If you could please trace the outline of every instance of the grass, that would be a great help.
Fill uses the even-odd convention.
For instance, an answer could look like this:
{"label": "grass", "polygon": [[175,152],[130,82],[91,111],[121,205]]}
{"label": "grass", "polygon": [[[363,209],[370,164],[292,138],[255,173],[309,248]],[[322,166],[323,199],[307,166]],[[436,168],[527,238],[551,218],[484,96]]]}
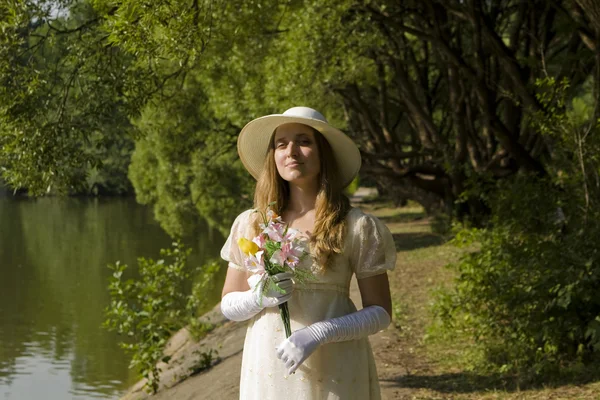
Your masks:
{"label": "grass", "polygon": [[475,348],[468,338],[435,336],[433,340],[429,335],[433,321],[431,310],[434,290],[438,287],[452,285],[453,272],[443,266],[458,259],[462,251],[446,243],[442,237],[431,231],[431,218],[427,217],[421,208],[414,204],[401,208],[396,208],[390,203],[372,202],[361,205],[363,209],[384,221],[392,232],[398,251],[397,269],[390,274],[390,283],[394,304],[395,356],[386,356],[386,363],[392,363],[381,383],[393,388],[394,399],[496,399],[500,400],[533,399],[565,399],[600,400],[600,369],[588,367],[561,377],[540,377],[524,386],[517,377],[471,371],[466,360],[472,356]]}

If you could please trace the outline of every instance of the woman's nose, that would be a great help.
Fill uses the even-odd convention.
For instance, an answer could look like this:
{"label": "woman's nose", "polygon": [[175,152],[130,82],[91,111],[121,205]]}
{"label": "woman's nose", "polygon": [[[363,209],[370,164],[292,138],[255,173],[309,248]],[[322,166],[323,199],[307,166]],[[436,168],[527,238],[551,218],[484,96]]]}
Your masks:
{"label": "woman's nose", "polygon": [[293,141],[291,141],[287,144],[286,153],[289,156],[293,156],[297,155],[297,146],[295,142]]}

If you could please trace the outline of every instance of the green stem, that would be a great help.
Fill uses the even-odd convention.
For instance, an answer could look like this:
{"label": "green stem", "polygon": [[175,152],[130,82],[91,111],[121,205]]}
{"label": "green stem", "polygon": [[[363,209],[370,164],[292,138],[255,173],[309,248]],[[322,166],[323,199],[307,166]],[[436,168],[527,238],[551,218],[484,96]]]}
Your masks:
{"label": "green stem", "polygon": [[288,338],[291,336],[291,332],[290,319],[288,306],[286,301],[285,303],[279,305],[280,314],[284,325],[286,334],[286,338]]}

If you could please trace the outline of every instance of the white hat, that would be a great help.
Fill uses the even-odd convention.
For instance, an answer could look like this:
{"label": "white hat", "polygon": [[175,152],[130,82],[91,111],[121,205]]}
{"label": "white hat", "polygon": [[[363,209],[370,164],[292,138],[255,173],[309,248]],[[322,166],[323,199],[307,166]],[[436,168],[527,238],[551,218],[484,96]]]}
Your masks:
{"label": "white hat", "polygon": [[301,123],[312,127],[320,132],[329,143],[333,152],[341,181],[344,187],[348,186],[357,174],[361,166],[361,158],[359,150],[355,143],[340,130],[330,125],[324,116],[316,110],[306,107],[294,107],[287,110],[282,114],[273,114],[257,118],[248,123],[240,132],[237,143],[238,153],[243,164],[254,178],[258,179],[262,170],[271,139],[277,127],[289,123]]}

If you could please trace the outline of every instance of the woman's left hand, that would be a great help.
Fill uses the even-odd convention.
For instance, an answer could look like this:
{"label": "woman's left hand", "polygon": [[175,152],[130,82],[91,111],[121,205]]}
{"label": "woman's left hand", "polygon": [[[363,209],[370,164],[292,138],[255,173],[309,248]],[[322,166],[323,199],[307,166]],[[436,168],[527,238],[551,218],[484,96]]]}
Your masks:
{"label": "woman's left hand", "polygon": [[320,343],[314,335],[314,333],[307,327],[296,331],[288,338],[283,341],[276,349],[277,357],[285,363],[289,375],[293,374],[298,367],[317,349]]}

